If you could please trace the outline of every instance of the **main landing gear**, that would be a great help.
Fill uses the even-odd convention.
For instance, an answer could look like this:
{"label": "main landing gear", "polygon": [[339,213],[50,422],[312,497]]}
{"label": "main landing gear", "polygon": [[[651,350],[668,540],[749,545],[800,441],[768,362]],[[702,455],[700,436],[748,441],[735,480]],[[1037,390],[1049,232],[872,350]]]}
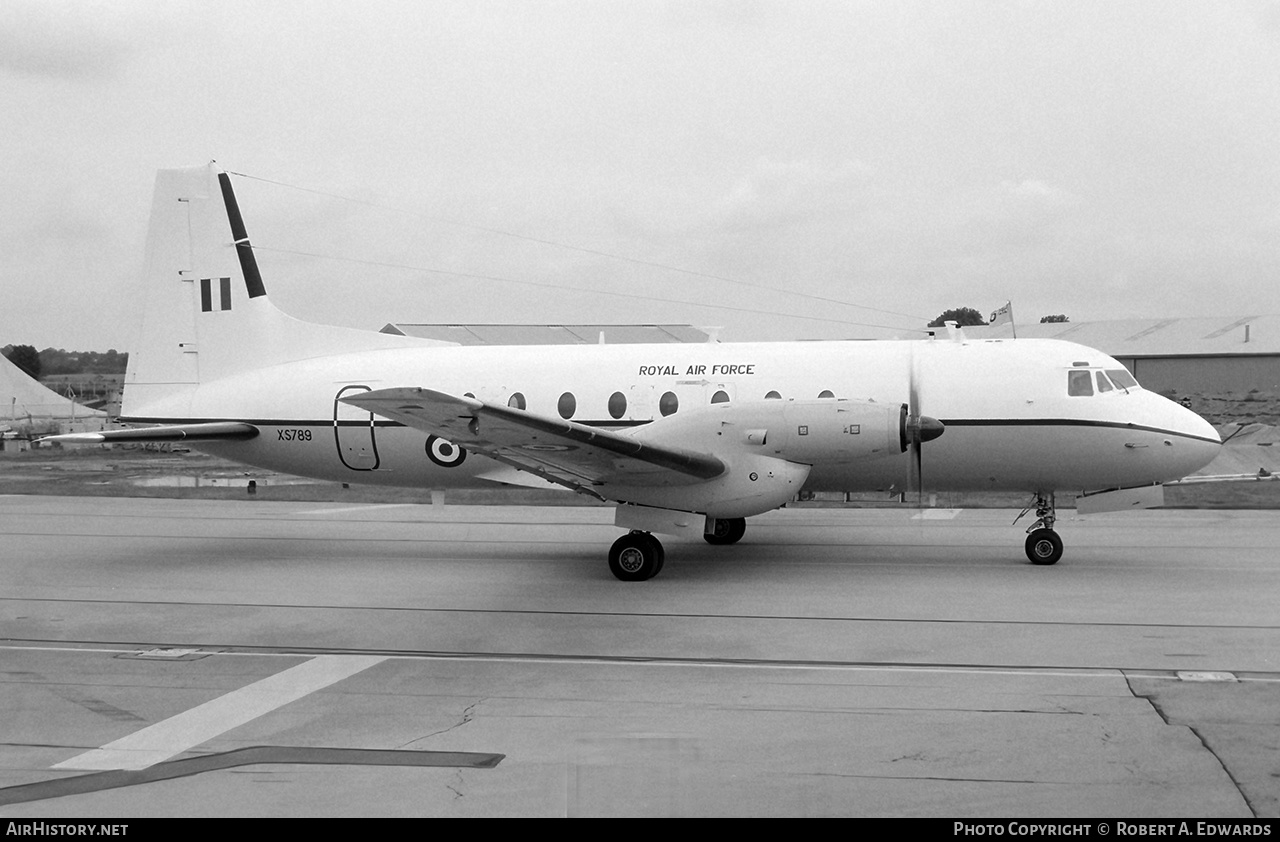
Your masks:
{"label": "main landing gear", "polygon": [[727,545],[735,543],[742,538],[746,530],[746,518],[715,518],[712,531],[704,533],[704,539],[709,543],[715,545]]}
{"label": "main landing gear", "polygon": [[[657,575],[662,569],[665,558],[665,552],[659,540],[648,532],[636,529],[615,540],[609,552],[608,561],[610,570],[617,579],[624,581],[645,581]],[[716,518],[704,536],[707,542],[714,545],[726,545],[735,543],[742,538],[746,530],[746,518]]]}
{"label": "main landing gear", "polygon": [[665,558],[665,553],[660,541],[648,532],[632,531],[616,540],[609,551],[608,561],[610,570],[621,581],[642,581],[650,579],[661,571]]}
{"label": "main landing gear", "polygon": [[[1056,518],[1054,494],[1050,492],[1047,497],[1038,491],[1034,503],[1037,519],[1028,529],[1025,550],[1030,561],[1037,565],[1053,565],[1062,557],[1064,547],[1062,540],[1053,529]],[[1028,506],[1019,516],[1020,519],[1032,507]]]}

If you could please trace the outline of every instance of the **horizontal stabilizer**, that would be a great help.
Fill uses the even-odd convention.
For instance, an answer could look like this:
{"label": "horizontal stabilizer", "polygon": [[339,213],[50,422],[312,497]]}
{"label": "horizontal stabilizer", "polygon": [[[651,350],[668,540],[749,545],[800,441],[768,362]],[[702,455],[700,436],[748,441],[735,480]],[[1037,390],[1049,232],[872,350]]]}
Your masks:
{"label": "horizontal stabilizer", "polygon": [[552,418],[506,406],[421,388],[408,387],[376,390],[341,400],[422,431],[446,438],[453,443],[522,470],[532,472],[547,481],[576,488],[613,484],[630,485],[689,485],[717,477],[726,471],[723,461],[711,455],[647,441],[558,418]]}
{"label": "horizontal stabilizer", "polygon": [[94,432],[57,435],[40,438],[39,442],[56,442],[70,444],[90,444],[101,443],[199,441],[232,440],[246,440],[256,437],[259,432],[255,426],[241,422],[208,422],[193,424],[133,428]]}

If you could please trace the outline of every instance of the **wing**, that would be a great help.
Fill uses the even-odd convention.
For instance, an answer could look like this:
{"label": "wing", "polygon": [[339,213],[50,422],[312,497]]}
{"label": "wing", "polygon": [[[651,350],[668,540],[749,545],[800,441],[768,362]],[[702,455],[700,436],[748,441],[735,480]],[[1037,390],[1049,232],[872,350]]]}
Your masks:
{"label": "wing", "polygon": [[519,469],[531,472],[546,480],[580,490],[609,484],[655,486],[691,485],[723,474],[726,465],[712,455],[639,441],[629,436],[465,397],[459,397],[428,389],[410,387],[376,390],[341,400],[419,430],[447,438],[450,442]]}
{"label": "wing", "polygon": [[209,422],[183,425],[171,425],[45,436],[38,441],[50,441],[73,444],[128,442],[190,441],[243,440],[251,439],[260,433],[256,426],[242,422]]}

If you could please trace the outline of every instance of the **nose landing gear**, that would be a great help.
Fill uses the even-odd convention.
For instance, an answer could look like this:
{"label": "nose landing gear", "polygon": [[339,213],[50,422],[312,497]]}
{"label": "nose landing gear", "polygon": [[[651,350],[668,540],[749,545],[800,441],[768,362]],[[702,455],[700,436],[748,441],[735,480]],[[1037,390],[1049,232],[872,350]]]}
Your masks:
{"label": "nose landing gear", "polygon": [[1033,530],[1028,536],[1025,545],[1027,556],[1034,565],[1053,565],[1061,558],[1064,548],[1062,540],[1054,530],[1046,528]]}
{"label": "nose landing gear", "polygon": [[[1025,550],[1028,558],[1034,565],[1053,565],[1061,558],[1064,548],[1062,540],[1053,529],[1056,518],[1056,513],[1054,493],[1050,492],[1047,497],[1041,492],[1037,492],[1034,504],[1037,519],[1027,530],[1028,535],[1025,544]],[[1030,510],[1030,506],[1018,516],[1018,520]]]}

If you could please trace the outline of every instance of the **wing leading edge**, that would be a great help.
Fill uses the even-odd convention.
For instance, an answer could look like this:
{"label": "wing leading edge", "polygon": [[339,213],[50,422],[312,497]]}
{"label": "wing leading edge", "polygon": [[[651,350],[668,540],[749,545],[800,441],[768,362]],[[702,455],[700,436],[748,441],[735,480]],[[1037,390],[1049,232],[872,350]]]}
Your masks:
{"label": "wing leading edge", "polygon": [[656,486],[690,485],[719,477],[727,468],[720,459],[703,453],[636,440],[630,436],[466,397],[460,397],[424,388],[409,387],[376,390],[341,400],[422,431],[443,437],[453,443],[503,463],[537,475],[550,482],[588,492],[594,486],[610,484]]}

